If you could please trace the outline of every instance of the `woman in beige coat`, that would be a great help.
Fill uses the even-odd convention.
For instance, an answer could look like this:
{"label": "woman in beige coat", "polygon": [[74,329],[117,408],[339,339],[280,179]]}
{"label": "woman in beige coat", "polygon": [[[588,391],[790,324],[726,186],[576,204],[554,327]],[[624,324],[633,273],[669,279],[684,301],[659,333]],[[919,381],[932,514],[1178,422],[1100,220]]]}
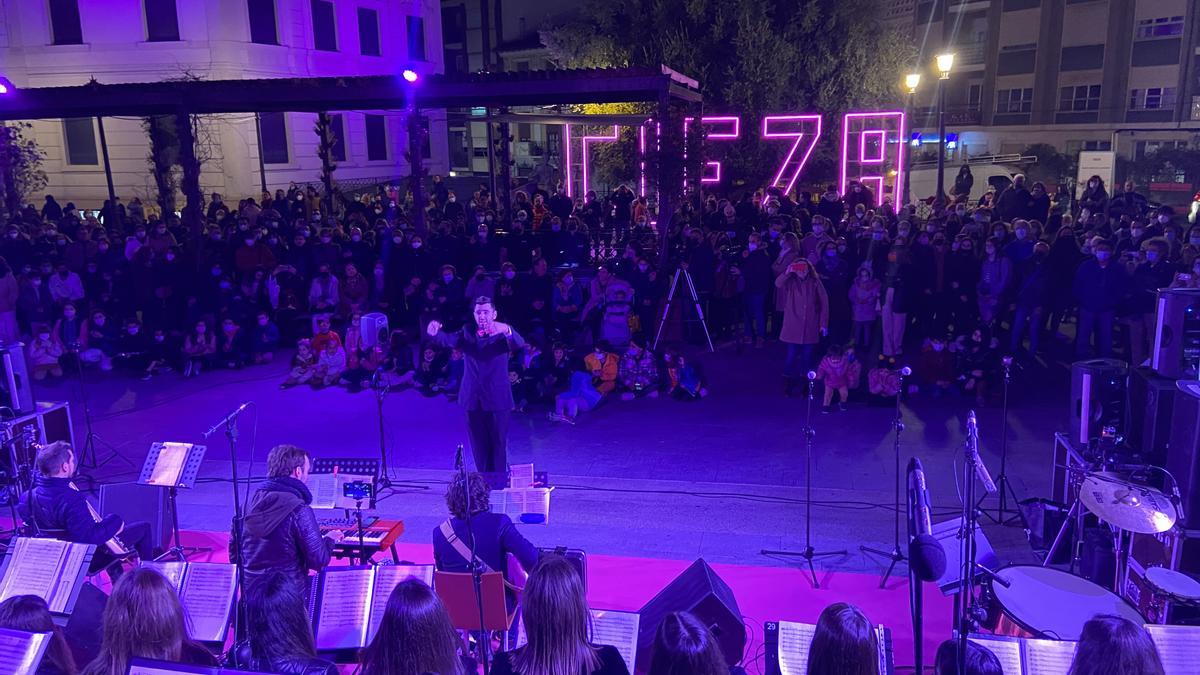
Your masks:
{"label": "woman in beige coat", "polygon": [[829,314],[829,304],[826,292],[817,274],[807,259],[800,258],[785,269],[776,279],[777,299],[783,303],[783,323],[780,338],[788,347],[784,365],[785,393],[790,396],[801,375],[813,365],[813,352],[821,337],[827,334]]}

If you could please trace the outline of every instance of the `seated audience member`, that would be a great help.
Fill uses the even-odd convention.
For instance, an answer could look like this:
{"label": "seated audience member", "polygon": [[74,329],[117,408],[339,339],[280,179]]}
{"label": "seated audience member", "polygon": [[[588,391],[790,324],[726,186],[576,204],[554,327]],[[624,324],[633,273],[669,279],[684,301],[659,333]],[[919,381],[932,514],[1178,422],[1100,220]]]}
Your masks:
{"label": "seated audience member", "polygon": [[959,672],[958,643],[956,639],[947,639],[939,645],[935,658],[935,675],[1004,675],[1001,665],[997,657],[989,650],[971,641],[967,642],[966,666],[964,671]]}
{"label": "seated audience member", "polygon": [[563,421],[574,424],[580,412],[589,411],[599,405],[605,397],[615,389],[619,366],[619,360],[616,354],[611,353],[609,346],[605,341],[596,342],[595,350],[584,359],[584,365],[587,372],[576,372],[571,375],[569,389],[556,397],[556,412],[550,415],[551,421]]}
{"label": "seated audience member", "polygon": [[141,323],[134,317],[126,320],[124,329],[116,341],[116,351],[114,358],[120,367],[140,374],[144,372],[149,362],[148,353],[148,340],[142,329]]}
{"label": "seated audience member", "polygon": [[148,380],[161,372],[169,372],[171,368],[171,351],[168,345],[168,338],[164,329],[156,328],[148,342],[147,351],[147,363],[145,371],[142,376],[142,380]]}
{"label": "seated audience member", "polygon": [[603,310],[598,335],[600,340],[608,342],[614,350],[622,351],[632,338],[632,333],[630,325],[630,317],[633,313],[633,305],[627,298],[627,292],[623,289],[613,290],[612,299],[603,303]]}
{"label": "seated audience member", "polygon": [[346,368],[346,355],[340,343],[332,340],[325,340],[324,349],[318,354],[316,366],[313,377],[313,386],[319,388],[328,387],[338,382]]}
{"label": "seated audience member", "polygon": [[285,381],[281,383],[280,388],[286,388],[310,382],[316,371],[316,356],[313,352],[310,339],[301,339],[298,343],[296,352],[292,359],[289,375]]}
{"label": "seated audience member", "polygon": [[807,671],[807,675],[879,675],[879,652],[875,629],[860,609],[847,603],[834,603],[825,608],[819,617],[811,644]]}
{"label": "seated audience member", "polygon": [[954,356],[948,349],[948,342],[944,337],[934,336],[924,344],[916,365],[915,372],[917,381],[922,391],[937,396],[948,394],[951,390],[955,377],[955,369]]}
{"label": "seated audience member", "polygon": [[254,364],[262,364],[269,363],[273,360],[274,352],[278,350],[281,338],[280,330],[265,311],[259,311],[256,317],[256,326],[251,333],[250,354]]}
{"label": "seated audience member", "polygon": [[1155,645],[1145,628],[1122,617],[1111,615],[1097,615],[1084,624],[1068,675],[1164,675],[1164,668]]}
{"label": "seated audience member", "polygon": [[185,616],[175,589],[160,573],[148,568],[137,568],[124,575],[115,585],[104,609],[102,623],[102,641],[99,654],[82,670],[82,675],[126,675],[131,659],[135,657],[204,666],[216,666],[216,660],[203,646],[188,637]]}
{"label": "seated audience member", "polygon": [[78,669],[70,648],[62,632],[54,622],[46,601],[38,596],[28,595],[13,596],[0,604],[0,628],[31,632],[52,634],[40,665],[32,675],[76,675]]}
{"label": "seated audience member", "polygon": [[631,340],[625,353],[621,358],[619,366],[619,376],[623,389],[622,400],[630,400],[645,395],[654,398],[658,396],[658,384],[659,376],[657,359],[653,352],[642,347],[637,340]]}
{"label": "seated audience member", "polygon": [[984,406],[991,386],[994,382],[996,361],[990,334],[985,328],[981,327],[973,330],[959,354],[959,374],[958,378],[964,393],[975,396],[977,406]]}
{"label": "seated audience member", "polygon": [[245,330],[229,317],[222,320],[220,333],[217,337],[217,348],[218,360],[225,368],[232,369],[243,367],[249,359],[249,347],[248,340]]}
{"label": "seated audience member", "polygon": [[207,322],[201,320],[196,323],[193,330],[185,337],[182,351],[184,363],[184,377],[192,377],[200,374],[205,367],[209,365],[211,360],[216,352],[216,339],[208,330]]}
{"label": "seated audience member", "polygon": [[555,343],[552,347],[550,360],[544,365],[540,382],[538,386],[540,397],[544,400],[550,400],[558,393],[565,390],[570,380],[572,371],[571,360],[565,346],[561,343]]}
{"label": "seated audience member", "polygon": [[689,612],[672,612],[664,617],[656,632],[648,675],[745,675],[745,671],[739,667],[727,665],[719,644],[710,629]]}
{"label": "seated audience member", "polygon": [[509,652],[497,653],[489,675],[552,675],[561,674],[602,675],[628,675],[629,671],[620,654],[614,646],[590,644],[589,639],[590,618],[582,580],[572,565],[560,556],[547,556],[532,570],[523,594],[523,617],[527,638],[525,645]]}
{"label": "seated audience member", "polygon": [[336,342],[340,348],[342,342],[341,338],[331,327],[331,323],[329,317],[321,317],[316,320],[317,329],[311,340],[314,353],[319,354],[323,352],[328,342]]}
{"label": "seated audience member", "polygon": [[[467,519],[469,514],[471,529],[476,541],[475,554],[484,567],[484,571],[500,571],[508,577],[507,555],[512,554],[527,573],[538,561],[538,550],[518,530],[508,515],[490,512],[490,487],[481,473],[467,473],[465,482],[462,475],[456,475],[448,487],[445,498],[450,517],[433,530],[434,561],[437,569],[450,572],[469,572],[471,556],[468,536]],[[506,591],[510,609],[515,606],[516,595],[510,589]],[[470,515],[467,509],[469,501]]]}
{"label": "seated audience member", "polygon": [[668,351],[664,357],[667,373],[667,394],[679,400],[697,400],[707,396],[708,392],[703,383],[703,377],[698,368],[690,364],[682,354],[674,351]]}
{"label": "seated audience member", "polygon": [[85,361],[98,363],[102,371],[108,371],[112,369],[112,358],[116,351],[117,330],[102,310],[97,309],[92,313],[88,328],[88,349],[86,354],[81,351],[81,357]]}
{"label": "seated audience member", "polygon": [[402,378],[402,382],[410,381],[416,387],[419,392],[428,397],[436,395],[438,391],[437,385],[439,381],[444,378],[446,369],[446,354],[440,353],[433,345],[428,345],[422,351],[421,358],[416,367],[406,378]]}
{"label": "seated audience member", "polygon": [[861,372],[861,365],[854,357],[853,352],[840,345],[830,345],[826,355],[821,361],[816,372],[817,379],[824,383],[824,389],[822,409],[823,414],[830,413],[834,392],[840,394],[839,409],[845,412],[849,389],[858,385]]}
{"label": "seated audience member", "polygon": [[428,672],[442,675],[464,675],[475,670],[465,668],[459,654],[460,640],[440,599],[430,588],[417,579],[409,578],[396,586],[390,594],[377,632],[371,643],[360,653],[361,675],[423,675]]}
{"label": "seated audience member", "polygon": [[437,390],[446,394],[449,399],[453,401],[457,399],[465,368],[464,352],[458,348],[452,348],[442,376],[438,381],[436,385]]}
{"label": "seated audience member", "polygon": [[332,662],[318,658],[304,596],[282,572],[269,572],[246,598],[245,606],[251,662],[248,666],[253,670],[291,675],[338,675],[337,667]]}
{"label": "seated audience member", "polygon": [[48,376],[59,378],[63,375],[63,370],[60,360],[64,353],[63,346],[54,337],[45,325],[33,326],[34,336],[29,345],[30,364],[33,378],[39,381],[43,380]]}

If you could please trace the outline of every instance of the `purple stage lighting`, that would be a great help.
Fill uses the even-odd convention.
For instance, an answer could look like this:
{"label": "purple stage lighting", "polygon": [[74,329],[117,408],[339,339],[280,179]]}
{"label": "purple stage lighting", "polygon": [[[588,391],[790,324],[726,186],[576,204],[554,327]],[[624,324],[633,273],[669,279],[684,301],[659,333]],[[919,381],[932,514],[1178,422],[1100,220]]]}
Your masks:
{"label": "purple stage lighting", "polygon": [[14,90],[12,83],[7,79],[3,77],[0,77],[0,95],[6,95],[12,93]]}
{"label": "purple stage lighting", "polygon": [[411,69],[405,69],[402,73],[403,78],[409,83],[415,83],[418,81],[419,77],[418,73]]}

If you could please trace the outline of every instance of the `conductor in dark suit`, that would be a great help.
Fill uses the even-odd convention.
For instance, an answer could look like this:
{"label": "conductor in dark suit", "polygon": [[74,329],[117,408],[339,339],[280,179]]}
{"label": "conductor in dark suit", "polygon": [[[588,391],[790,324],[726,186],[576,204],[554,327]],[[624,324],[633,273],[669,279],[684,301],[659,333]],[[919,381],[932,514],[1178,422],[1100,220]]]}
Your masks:
{"label": "conductor in dark suit", "polygon": [[477,471],[486,475],[493,486],[502,487],[506,481],[507,463],[506,445],[509,422],[514,403],[508,375],[509,352],[524,347],[524,339],[510,326],[496,320],[497,314],[492,298],[480,297],[474,301],[473,312],[475,327],[465,326],[455,333],[442,332],[440,321],[430,321],[427,330],[435,343],[442,347],[462,350],[464,357],[464,371],[457,400],[466,409],[469,440]]}

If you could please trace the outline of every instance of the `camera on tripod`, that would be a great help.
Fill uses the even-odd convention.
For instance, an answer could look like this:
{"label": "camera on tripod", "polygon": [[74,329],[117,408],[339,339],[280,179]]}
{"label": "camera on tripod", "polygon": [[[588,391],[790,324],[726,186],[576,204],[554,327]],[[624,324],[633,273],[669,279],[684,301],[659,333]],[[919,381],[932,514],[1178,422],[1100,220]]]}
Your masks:
{"label": "camera on tripod", "polygon": [[355,480],[344,483],[342,487],[343,496],[356,501],[361,501],[370,500],[374,493],[374,487],[373,483],[361,480]]}

